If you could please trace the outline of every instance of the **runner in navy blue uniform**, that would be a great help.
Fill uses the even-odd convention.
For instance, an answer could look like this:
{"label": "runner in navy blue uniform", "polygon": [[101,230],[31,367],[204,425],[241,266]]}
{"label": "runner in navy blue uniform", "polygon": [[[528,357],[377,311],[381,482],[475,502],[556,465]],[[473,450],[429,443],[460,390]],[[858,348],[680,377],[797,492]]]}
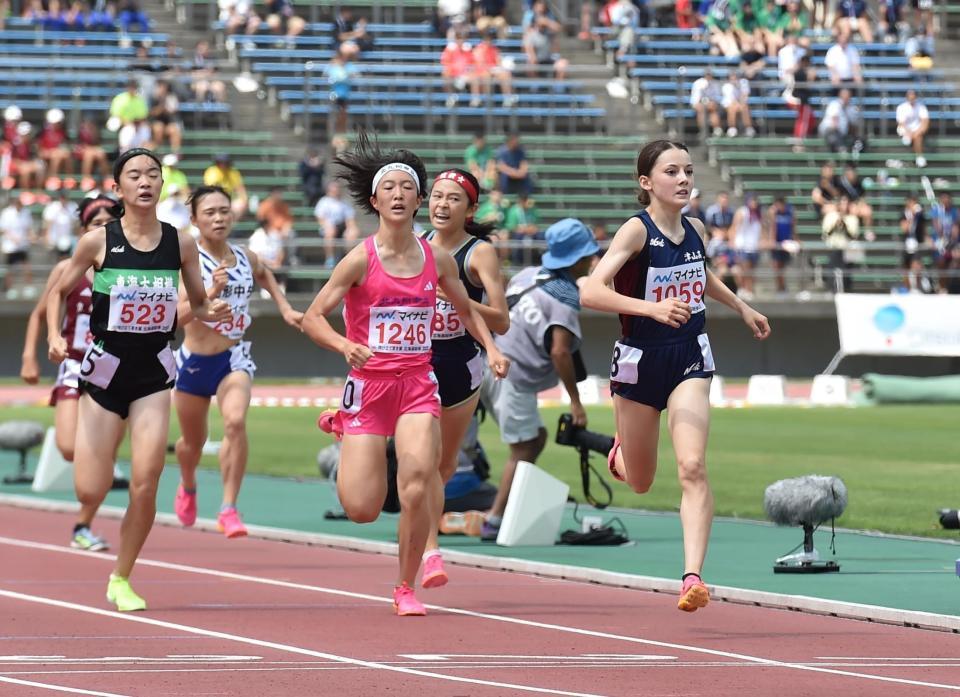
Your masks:
{"label": "runner in navy blue uniform", "polygon": [[[473,307],[483,319],[491,333],[504,334],[509,328],[509,314],[496,249],[485,241],[494,226],[475,223],[473,217],[478,205],[480,185],[473,175],[463,170],[452,169],[443,172],[435,178],[429,201],[429,214],[434,230],[425,236],[434,247],[448,252],[457,264],[458,272]],[[478,403],[485,359],[476,340],[466,329],[457,311],[442,292],[438,292],[432,327],[432,365],[438,381],[442,408],[440,422],[442,447],[439,472],[445,485],[456,471],[460,448]],[[443,566],[437,538],[437,530],[435,526],[426,545],[421,583],[425,589],[444,585],[448,578]],[[438,524],[443,512],[443,498],[433,516]],[[483,517],[477,517],[472,528],[478,536]],[[486,293],[487,304],[482,303]]]}
{"label": "runner in navy blue uniform", "polygon": [[706,476],[705,456],[709,424],[709,385],[715,366],[705,327],[705,295],[737,311],[758,340],[770,335],[768,320],[737,297],[705,266],[704,229],[700,221],[681,216],[694,185],[693,168],[688,150],[682,143],[660,140],[647,144],[638,156],[637,169],[640,191],[638,199],[646,208],[621,226],[608,250],[580,290],[583,306],[620,314],[621,338],[615,343],[611,368],[611,383],[618,436],[609,457],[610,472],[640,494],[650,490],[656,474],[660,411],[668,409],[668,424],[675,452],[682,493],[680,510],[685,560],[679,609],[690,612],[706,605],[710,595],[700,576],[713,517],[713,496]]}

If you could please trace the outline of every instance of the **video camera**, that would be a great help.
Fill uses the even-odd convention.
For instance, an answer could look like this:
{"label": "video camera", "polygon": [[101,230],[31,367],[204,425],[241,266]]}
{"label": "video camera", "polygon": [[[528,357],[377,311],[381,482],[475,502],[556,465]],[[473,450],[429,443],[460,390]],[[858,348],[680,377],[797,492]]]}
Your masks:
{"label": "video camera", "polygon": [[[582,483],[585,498],[590,504],[599,509],[607,507],[612,501],[612,491],[607,483],[589,462],[589,452],[595,452],[606,458],[614,443],[614,438],[609,436],[589,431],[582,427],[574,425],[572,414],[566,413],[559,417],[557,432],[555,442],[560,445],[569,446],[577,449],[580,455],[580,464]],[[590,492],[590,473],[591,469],[606,493],[606,502],[601,502],[595,499]]]}

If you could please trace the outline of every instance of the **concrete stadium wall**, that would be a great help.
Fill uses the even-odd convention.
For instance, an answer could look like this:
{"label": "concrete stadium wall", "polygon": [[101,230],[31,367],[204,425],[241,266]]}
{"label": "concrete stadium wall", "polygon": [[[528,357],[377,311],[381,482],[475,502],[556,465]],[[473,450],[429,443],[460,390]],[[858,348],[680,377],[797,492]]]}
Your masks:
{"label": "concrete stadium wall", "polygon": [[[741,320],[722,308],[711,308],[707,327],[720,375],[727,377],[744,377],[754,374],[780,374],[796,378],[808,378],[823,371],[838,348],[838,333],[832,302],[824,303],[773,303],[759,307],[771,320],[773,335],[766,343],[754,340]],[[269,378],[336,377],[345,375],[346,367],[342,357],[320,349],[303,336],[290,328],[264,303],[257,301],[252,308],[255,318],[247,337],[253,342],[253,356],[258,366],[258,375]],[[867,372],[921,376],[960,374],[960,358],[880,357],[857,356],[844,359],[837,372],[855,377]],[[608,369],[613,340],[619,332],[615,317],[584,313],[582,324],[585,341],[584,358],[590,374],[605,375]],[[16,377],[19,373],[28,304],[7,302],[0,320],[3,350],[0,354],[0,377]],[[51,377],[56,373],[45,359],[40,361],[44,374]],[[295,301],[295,307],[305,307],[308,301]],[[45,357],[45,341],[41,340],[41,358]],[[334,325],[342,331],[339,315]]]}

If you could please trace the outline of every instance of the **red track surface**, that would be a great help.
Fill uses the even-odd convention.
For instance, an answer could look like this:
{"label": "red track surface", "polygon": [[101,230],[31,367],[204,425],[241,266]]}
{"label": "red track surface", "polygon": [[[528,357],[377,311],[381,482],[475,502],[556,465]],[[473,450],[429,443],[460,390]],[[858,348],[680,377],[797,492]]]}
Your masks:
{"label": "red track surface", "polygon": [[[65,692],[5,681],[10,679],[87,691],[80,694],[277,696],[302,695],[498,696],[529,693],[554,694],[743,697],[786,695],[902,696],[960,691],[960,636],[724,603],[687,615],[676,610],[673,596],[450,566],[451,584],[442,589],[417,593],[422,600],[436,605],[425,618],[395,618],[388,602],[396,567],[392,557],[249,539],[228,541],[214,534],[157,527],[149,539],[132,580],[149,604],[149,612],[126,615],[109,612],[103,595],[112,560],[106,555],[67,552],[61,547],[72,523],[71,516],[0,507],[0,695],[33,696]],[[111,540],[118,541],[118,522],[104,519],[96,527]]]}

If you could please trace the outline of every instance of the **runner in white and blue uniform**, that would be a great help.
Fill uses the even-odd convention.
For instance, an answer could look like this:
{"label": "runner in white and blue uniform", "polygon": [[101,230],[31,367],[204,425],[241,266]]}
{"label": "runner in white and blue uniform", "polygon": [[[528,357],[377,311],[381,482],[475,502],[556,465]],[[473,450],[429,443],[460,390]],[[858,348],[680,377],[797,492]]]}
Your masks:
{"label": "runner in white and blue uniform", "polygon": [[270,292],[285,322],[298,329],[303,315],[292,309],[270,270],[251,252],[228,242],[232,226],[231,199],[221,187],[205,186],[196,190],[190,200],[192,221],[200,231],[199,254],[203,284],[210,299],[219,298],[231,307],[231,317],[216,323],[195,321],[181,298],[180,321],[186,337],[176,354],[177,376],[174,400],[180,423],[181,435],[176,444],[176,453],[181,469],[181,482],[174,501],[175,512],[184,526],[193,526],[197,515],[196,470],[207,435],[207,416],[211,398],[215,396],[224,422],[224,433],[219,452],[220,467],[223,480],[223,498],[218,517],[218,528],[229,538],[243,537],[248,533],[237,511],[236,504],[246,466],[248,447],[245,424],[255,366],[250,353],[250,342],[242,340],[251,322],[249,303],[255,281]]}
{"label": "runner in white and blue uniform", "polygon": [[[505,334],[509,327],[509,314],[496,249],[486,241],[494,226],[476,223],[473,218],[479,204],[480,184],[471,173],[460,169],[450,169],[442,172],[435,178],[428,203],[431,223],[435,229],[424,236],[434,247],[449,253],[457,264],[458,273],[473,307],[482,318],[491,333]],[[475,338],[468,332],[455,308],[441,293],[437,297],[432,326],[432,366],[438,382],[442,410],[440,419],[441,445],[440,475],[445,485],[455,473],[461,446],[477,406],[485,359]],[[434,513],[435,524],[426,545],[421,583],[424,588],[439,587],[447,582],[437,537],[437,529],[443,512],[442,507]]]}
{"label": "runner in white and blue uniform", "polygon": [[689,613],[709,603],[709,593],[700,575],[706,553],[713,513],[713,497],[707,479],[705,457],[709,420],[709,383],[715,367],[705,328],[705,295],[737,311],[757,339],[765,339],[771,333],[767,319],[738,298],[705,266],[704,229],[701,221],[682,217],[693,187],[693,165],[684,144],[661,140],[647,144],[636,160],[640,203],[647,207],[625,223],[616,234],[608,250],[581,289],[582,306],[620,314],[622,336],[615,344],[610,372],[617,432],[608,460],[611,473],[641,494],[649,490],[656,474],[660,413],[666,408],[682,492],[680,511],[684,542],[684,570],[678,608]]}

